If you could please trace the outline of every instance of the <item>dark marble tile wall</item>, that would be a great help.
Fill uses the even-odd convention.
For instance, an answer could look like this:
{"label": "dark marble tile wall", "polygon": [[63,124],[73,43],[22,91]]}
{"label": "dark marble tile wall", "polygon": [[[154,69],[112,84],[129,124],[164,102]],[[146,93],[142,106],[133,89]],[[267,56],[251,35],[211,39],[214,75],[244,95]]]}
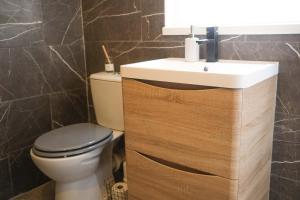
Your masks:
{"label": "dark marble tile wall", "polygon": [[82,20],[81,0],[0,0],[0,200],[4,200],[38,186],[48,180],[34,165],[30,157],[29,151],[35,139],[40,135],[52,129],[78,122],[86,122],[88,118],[86,87],[86,74]]}
{"label": "dark marble tile wall", "polygon": [[[269,35],[265,36],[237,35],[230,36],[221,36],[220,51],[220,58],[225,59],[247,60],[280,61],[280,72],[278,86],[277,104],[274,140],[272,169],[271,196],[271,200],[300,200],[300,85],[300,35]],[[100,47],[104,43],[107,47],[110,54],[119,71],[119,65],[139,61],[168,57],[184,57],[184,40],[185,36],[162,36],[161,29],[164,24],[164,0],[91,0],[89,1],[83,1],[83,15],[88,74],[100,71],[103,71],[104,57]],[[89,102],[91,110],[92,112],[92,103]],[[202,53],[203,58],[206,53]]]}

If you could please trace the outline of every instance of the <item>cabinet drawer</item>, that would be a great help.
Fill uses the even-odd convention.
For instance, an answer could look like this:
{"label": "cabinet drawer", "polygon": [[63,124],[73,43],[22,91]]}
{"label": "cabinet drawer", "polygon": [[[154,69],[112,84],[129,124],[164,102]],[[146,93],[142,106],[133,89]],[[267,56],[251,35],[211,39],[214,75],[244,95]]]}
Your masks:
{"label": "cabinet drawer", "polygon": [[125,123],[126,147],[148,155],[168,160],[168,161],[227,178],[238,179],[238,154],[241,120],[242,90],[214,88],[204,88],[200,86],[173,84],[166,86],[161,86],[160,83],[146,83],[130,79],[123,79],[123,90]]}
{"label": "cabinet drawer", "polygon": [[169,165],[162,164],[153,159],[131,150],[126,149],[127,165],[129,200],[182,200],[186,199],[191,200],[233,200],[237,199],[237,180],[232,180],[212,175],[207,175],[195,172],[196,171],[188,171],[168,166]]}

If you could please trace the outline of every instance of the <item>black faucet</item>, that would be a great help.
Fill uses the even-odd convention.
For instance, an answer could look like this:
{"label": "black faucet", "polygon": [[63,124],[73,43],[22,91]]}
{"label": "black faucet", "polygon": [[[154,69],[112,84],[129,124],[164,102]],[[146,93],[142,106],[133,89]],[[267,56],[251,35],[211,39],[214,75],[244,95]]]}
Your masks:
{"label": "black faucet", "polygon": [[208,27],[206,28],[207,32],[207,39],[205,39],[197,41],[198,44],[207,44],[207,57],[206,61],[209,62],[217,62],[218,60],[218,27]]}

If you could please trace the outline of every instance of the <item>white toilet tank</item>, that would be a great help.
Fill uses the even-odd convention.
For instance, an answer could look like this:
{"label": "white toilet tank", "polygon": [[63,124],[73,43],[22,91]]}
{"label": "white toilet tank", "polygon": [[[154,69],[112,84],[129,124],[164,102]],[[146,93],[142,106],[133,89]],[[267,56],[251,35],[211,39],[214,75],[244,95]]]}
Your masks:
{"label": "white toilet tank", "polygon": [[97,123],[105,127],[117,130],[123,131],[124,129],[123,109],[122,86],[122,82],[120,74],[104,72],[99,73],[91,74],[90,79],[92,96],[96,117]]}

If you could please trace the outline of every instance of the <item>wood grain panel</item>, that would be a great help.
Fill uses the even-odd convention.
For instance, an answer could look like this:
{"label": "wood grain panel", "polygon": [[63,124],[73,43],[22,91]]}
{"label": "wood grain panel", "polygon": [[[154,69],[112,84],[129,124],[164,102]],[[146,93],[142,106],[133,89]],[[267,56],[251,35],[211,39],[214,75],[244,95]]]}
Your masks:
{"label": "wood grain panel", "polygon": [[273,133],[276,99],[277,77],[273,77],[249,88],[243,90],[243,100],[242,123],[240,154],[239,185],[239,200],[250,200],[254,199],[263,200],[268,200],[268,196],[270,184],[270,174],[272,150]]}
{"label": "wood grain panel", "polygon": [[266,162],[264,166],[256,171],[251,179],[252,180],[248,182],[249,184],[248,186],[247,184],[248,190],[245,185],[245,187],[242,189],[239,185],[238,200],[269,200],[269,189],[270,181],[271,165],[268,163],[272,161],[271,160],[270,158],[269,162]]}
{"label": "wood grain panel", "polygon": [[[125,134],[127,153],[129,190],[130,200],[172,199],[213,199],[268,200],[269,196],[273,133],[276,99],[277,77],[273,77],[249,88],[238,90],[215,88],[205,88],[164,84],[162,89],[157,83],[149,85],[135,80],[123,79],[123,88],[125,119]],[[209,175],[194,173],[199,171],[209,173]],[[171,167],[165,164],[170,162],[175,164]],[[136,152],[137,151],[150,156],[146,157]],[[186,168],[176,168],[177,164]],[[160,159],[168,161],[157,163]],[[151,155],[159,159],[151,159]],[[189,169],[189,173],[181,169]]]}
{"label": "wood grain panel", "polygon": [[215,176],[204,175],[187,172],[171,168],[151,160],[136,152],[128,149],[127,148],[126,153],[128,169],[128,182],[129,200],[206,200],[233,200],[237,199],[237,180],[232,180]]}
{"label": "wood grain panel", "polygon": [[223,177],[237,179],[238,173],[239,156],[238,152],[240,139],[242,95],[242,90],[223,89],[217,88],[202,90],[182,90],[162,88],[143,83],[130,79],[123,79],[123,95],[124,99],[126,146],[127,148],[183,165]]}

